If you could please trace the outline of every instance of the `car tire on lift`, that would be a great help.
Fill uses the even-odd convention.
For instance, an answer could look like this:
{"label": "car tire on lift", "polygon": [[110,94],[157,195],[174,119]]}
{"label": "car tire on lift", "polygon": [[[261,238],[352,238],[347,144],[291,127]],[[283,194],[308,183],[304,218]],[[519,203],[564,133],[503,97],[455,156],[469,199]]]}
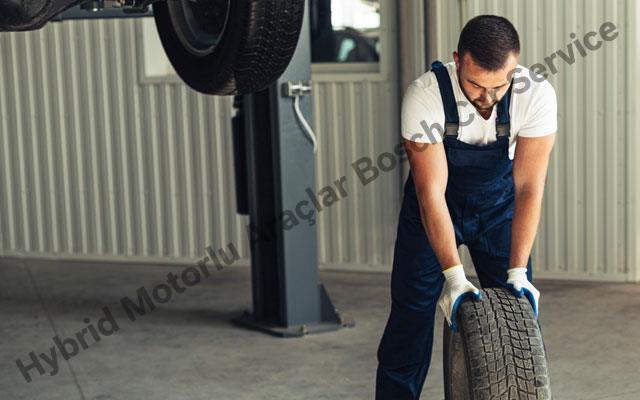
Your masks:
{"label": "car tire on lift", "polygon": [[478,301],[468,298],[462,301],[456,314],[458,328],[456,332],[451,331],[445,319],[443,328],[444,350],[443,354],[445,395],[445,400],[534,399],[551,399],[548,361],[539,323],[529,302],[526,297],[518,298],[509,289],[501,288],[482,289],[482,300]]}
{"label": "car tire on lift", "polygon": [[201,93],[219,95],[233,95],[250,93],[262,90],[279,78],[289,63],[297,45],[304,14],[304,0],[167,0],[153,3],[154,16],[161,41],[170,61],[179,76],[188,86]]}

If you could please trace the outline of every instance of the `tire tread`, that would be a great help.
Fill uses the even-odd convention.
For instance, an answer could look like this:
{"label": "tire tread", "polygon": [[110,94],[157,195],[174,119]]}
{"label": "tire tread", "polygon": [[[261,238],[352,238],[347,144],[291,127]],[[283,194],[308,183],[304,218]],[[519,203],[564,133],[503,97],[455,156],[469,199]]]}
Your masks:
{"label": "tire tread", "polygon": [[547,400],[551,398],[547,359],[539,324],[526,297],[518,298],[505,288],[482,289],[482,301],[465,300],[459,307],[458,316],[464,341],[472,398],[477,400],[494,399],[504,400],[525,399]]}

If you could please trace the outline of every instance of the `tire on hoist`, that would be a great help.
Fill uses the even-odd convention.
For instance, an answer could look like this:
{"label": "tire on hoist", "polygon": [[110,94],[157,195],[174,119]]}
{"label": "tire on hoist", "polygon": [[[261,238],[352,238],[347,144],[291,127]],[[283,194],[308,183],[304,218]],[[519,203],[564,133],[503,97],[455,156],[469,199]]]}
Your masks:
{"label": "tire on hoist", "polygon": [[526,297],[518,298],[507,288],[489,288],[481,290],[483,299],[478,301],[468,298],[462,301],[456,314],[458,330],[453,333],[444,320],[443,338],[444,346],[443,360],[444,370],[445,400],[481,400],[498,399],[502,400],[527,399],[545,400],[551,399],[548,361],[539,323],[534,314],[531,305]]}
{"label": "tire on hoist", "polygon": [[153,3],[153,12],[161,42],[170,61],[179,76],[188,86],[201,93],[217,95],[233,95],[250,93],[262,90],[279,78],[291,60],[299,39],[304,13],[304,0],[166,0]]}

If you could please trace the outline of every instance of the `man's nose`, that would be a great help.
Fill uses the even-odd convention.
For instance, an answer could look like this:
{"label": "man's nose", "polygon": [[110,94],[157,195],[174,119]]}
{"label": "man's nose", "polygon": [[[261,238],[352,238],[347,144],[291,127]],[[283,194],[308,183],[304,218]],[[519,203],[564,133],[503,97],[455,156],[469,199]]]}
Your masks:
{"label": "man's nose", "polygon": [[484,103],[486,103],[490,101],[491,99],[489,92],[483,91],[480,97],[480,101]]}
{"label": "man's nose", "polygon": [[495,101],[497,100],[497,90],[493,89],[491,89],[487,91],[488,100]]}

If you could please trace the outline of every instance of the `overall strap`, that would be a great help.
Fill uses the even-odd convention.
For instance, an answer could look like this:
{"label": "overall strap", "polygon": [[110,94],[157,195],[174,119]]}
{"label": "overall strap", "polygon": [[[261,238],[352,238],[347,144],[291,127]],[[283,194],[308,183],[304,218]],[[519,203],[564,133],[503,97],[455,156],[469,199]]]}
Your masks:
{"label": "overall strap", "polygon": [[510,137],[510,112],[509,114],[511,95],[513,83],[513,78],[507,91],[497,105],[496,130],[496,138],[505,137]]}
{"label": "overall strap", "polygon": [[449,135],[457,137],[459,129],[459,116],[456,102],[449,74],[446,67],[439,61],[434,61],[431,65],[431,70],[434,72],[437,79],[445,113],[445,124],[443,137]]}

